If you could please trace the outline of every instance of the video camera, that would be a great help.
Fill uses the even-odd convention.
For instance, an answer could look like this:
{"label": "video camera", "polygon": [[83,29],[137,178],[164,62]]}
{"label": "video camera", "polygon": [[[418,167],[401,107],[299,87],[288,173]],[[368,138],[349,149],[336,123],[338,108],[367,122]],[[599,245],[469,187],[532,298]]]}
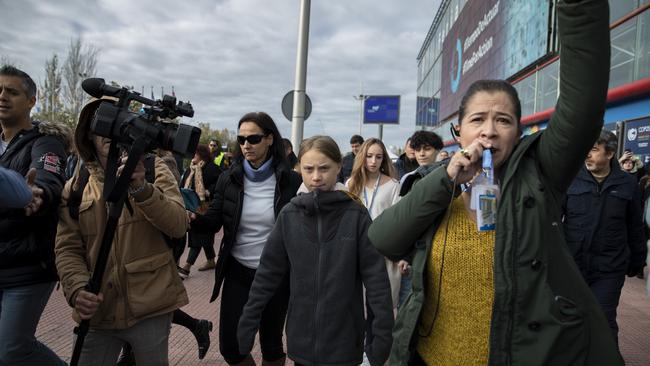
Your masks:
{"label": "video camera", "polygon": [[[162,100],[153,100],[143,97],[139,93],[123,88],[106,85],[104,79],[98,78],[87,78],[82,83],[82,87],[85,92],[94,97],[99,99],[104,96],[109,96],[118,98],[117,102],[103,101],[98,108],[89,128],[94,134],[116,141],[118,145],[127,147],[133,145],[136,140],[143,141],[147,146],[143,149],[150,152],[157,148],[174,152],[186,157],[194,156],[201,132],[199,128],[188,125],[165,122],[163,120],[176,118],[180,116],[193,117],[194,111],[190,103],[177,102],[174,96],[164,95]],[[135,113],[129,110],[130,101],[137,101],[145,105],[143,114]]]}

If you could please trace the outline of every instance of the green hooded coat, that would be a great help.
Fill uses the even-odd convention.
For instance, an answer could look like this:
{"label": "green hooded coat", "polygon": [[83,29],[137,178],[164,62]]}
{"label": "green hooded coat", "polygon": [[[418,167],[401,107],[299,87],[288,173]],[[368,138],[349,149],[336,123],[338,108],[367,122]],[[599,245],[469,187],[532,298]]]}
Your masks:
{"label": "green hooded coat", "polygon": [[[501,197],[499,202],[494,256],[494,295],[489,344],[489,365],[623,365],[623,361],[603,314],[591,291],[584,281],[566,247],[560,214],[564,195],[602,129],[610,65],[608,0],[592,0],[574,1],[565,0],[556,2],[561,45],[560,94],[556,109],[546,130],[522,139],[501,167],[500,175]],[[399,311],[393,332],[393,343],[389,362],[391,366],[406,365],[412,356],[418,341],[418,324],[425,297],[424,283],[426,260],[431,250],[433,237],[452,199],[453,183],[448,176],[444,166],[423,177],[400,202],[388,209],[372,223],[368,235],[376,248],[393,261],[412,254],[412,291]]]}

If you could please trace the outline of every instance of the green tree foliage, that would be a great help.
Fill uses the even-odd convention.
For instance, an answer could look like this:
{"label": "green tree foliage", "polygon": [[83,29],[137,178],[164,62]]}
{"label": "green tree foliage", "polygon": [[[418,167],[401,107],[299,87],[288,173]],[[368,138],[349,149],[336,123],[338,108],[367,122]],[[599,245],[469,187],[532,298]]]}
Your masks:
{"label": "green tree foliage", "polygon": [[212,129],[209,123],[203,122],[199,122],[197,126],[201,131],[200,144],[208,144],[211,139],[215,139],[219,141],[222,146],[227,144],[227,152],[234,152],[237,147],[236,136],[234,132],[230,131],[226,128],[221,130]]}

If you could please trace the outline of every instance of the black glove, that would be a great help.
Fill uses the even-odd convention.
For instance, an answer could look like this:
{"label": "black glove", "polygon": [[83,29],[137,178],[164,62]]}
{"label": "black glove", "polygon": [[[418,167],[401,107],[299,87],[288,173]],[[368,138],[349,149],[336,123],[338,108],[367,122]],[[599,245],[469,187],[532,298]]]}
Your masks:
{"label": "black glove", "polygon": [[643,273],[644,268],[646,265],[645,261],[641,263],[630,263],[627,270],[627,276],[629,277],[633,277],[640,273]]}

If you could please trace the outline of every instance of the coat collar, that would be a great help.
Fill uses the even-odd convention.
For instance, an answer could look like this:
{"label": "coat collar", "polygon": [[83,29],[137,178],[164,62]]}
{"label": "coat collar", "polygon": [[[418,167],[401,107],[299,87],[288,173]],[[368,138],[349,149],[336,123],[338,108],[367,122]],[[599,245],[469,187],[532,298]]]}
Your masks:
{"label": "coat collar", "polygon": [[[602,184],[602,190],[605,190],[611,186],[616,185],[623,183],[627,180],[630,175],[622,170],[618,162],[615,158],[611,158],[610,165],[611,172],[605,179]],[[576,181],[577,183],[593,185],[598,185],[598,183],[595,179],[587,169],[584,163],[576,177]]]}

